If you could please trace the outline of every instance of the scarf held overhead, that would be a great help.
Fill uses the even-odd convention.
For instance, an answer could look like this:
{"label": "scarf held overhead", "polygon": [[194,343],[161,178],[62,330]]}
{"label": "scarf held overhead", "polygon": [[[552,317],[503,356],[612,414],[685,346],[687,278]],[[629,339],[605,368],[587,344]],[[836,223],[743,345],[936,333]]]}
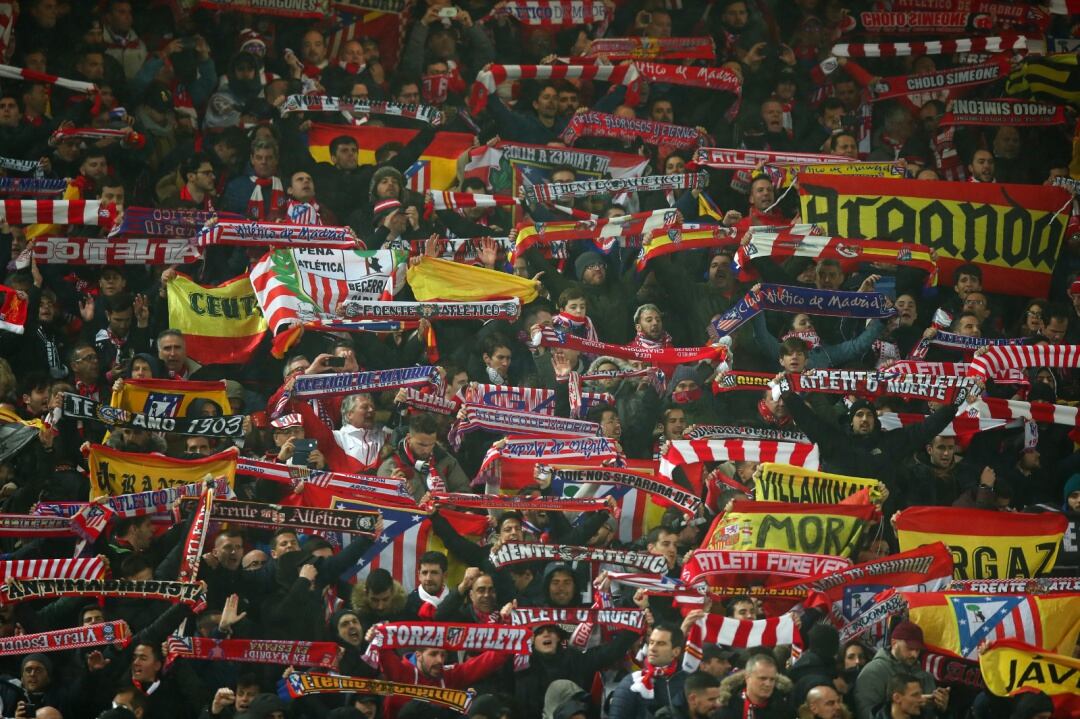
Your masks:
{"label": "scarf held overhead", "polygon": [[571,118],[561,136],[562,140],[569,145],[573,145],[578,138],[587,137],[611,138],[630,141],[639,139],[649,145],[663,145],[682,149],[699,146],[706,138],[697,129],[674,124],[636,118],[626,118],[602,112],[590,111],[576,113]]}
{"label": "scarf held overhead", "polygon": [[670,482],[641,473],[625,470],[605,468],[589,469],[575,469],[556,467],[551,467],[554,471],[553,482],[577,484],[613,484],[639,490],[660,498],[677,507],[691,517],[696,515],[701,505],[701,498]]}
{"label": "scarf held overhead", "polygon": [[313,667],[336,670],[344,649],[333,641],[301,641],[266,639],[224,639],[204,637],[183,637],[171,635],[166,642],[168,663],[178,658]]}
{"label": "scarf held overhead", "polygon": [[[254,501],[232,500],[219,500],[213,504],[208,516],[211,521],[266,528],[288,527],[305,532],[343,532],[375,538],[376,526],[380,515],[378,511],[361,511],[345,509],[324,509],[308,507],[270,504]],[[181,514],[195,502],[195,498],[185,498],[181,503]]]}
{"label": "scarf held overhead", "polygon": [[490,560],[493,566],[498,567],[524,562],[582,562],[616,564],[659,574],[666,573],[669,568],[665,556],[610,548],[573,546],[569,545],[507,542],[491,553]]}
{"label": "scarf held overhead", "polygon": [[633,106],[638,103],[638,86],[639,74],[634,64],[618,65],[506,65],[494,64],[479,72],[472,87],[469,103],[469,109],[474,116],[479,114],[486,106],[489,95],[495,92],[498,85],[508,80],[593,80],[615,84],[621,84],[627,87],[626,104]]}
{"label": "scarf held overhead", "polygon": [[439,126],[442,122],[442,114],[438,108],[432,106],[419,104],[408,104],[364,98],[353,98],[295,94],[287,97],[280,109],[281,116],[297,112],[337,112],[353,114],[374,114],[419,120],[433,126]]}
{"label": "scarf held overhead", "polygon": [[245,415],[232,415],[213,417],[162,417],[128,411],[98,402],[73,393],[64,392],[63,397],[63,416],[90,421],[96,421],[110,427],[127,427],[143,429],[149,431],[171,432],[184,435],[226,438],[239,438],[244,436],[243,421]]}
{"label": "scarf held overhead", "polygon": [[695,173],[684,173],[635,177],[601,179],[556,183],[547,183],[527,185],[523,188],[524,196],[527,201],[544,203],[553,202],[564,197],[585,197],[600,194],[691,189],[707,187],[709,180],[708,174],[703,171]]}
{"label": "scarf held overhead", "polygon": [[297,698],[316,694],[337,693],[373,694],[381,696],[400,698],[404,700],[416,700],[448,707],[463,714],[467,712],[475,693],[474,690],[451,689],[435,685],[415,685],[365,678],[292,672],[286,677],[282,691],[287,694],[286,698]]}
{"label": "scarf held overhead", "polygon": [[358,240],[350,227],[328,227],[316,225],[303,225],[255,221],[214,221],[208,223],[198,234],[196,244],[200,247],[215,245],[233,245],[253,247],[280,246],[331,249],[356,249]]}
{"label": "scarf held overhead", "polygon": [[293,389],[293,396],[300,398],[379,391],[402,387],[420,387],[438,384],[438,370],[432,366],[416,366],[396,369],[334,374],[301,375],[296,378]]}
{"label": "scarf held overhead", "polygon": [[112,645],[118,649],[126,647],[132,636],[128,624],[122,620],[107,622],[51,631],[0,638],[0,656],[21,656],[29,654],[82,649]]}

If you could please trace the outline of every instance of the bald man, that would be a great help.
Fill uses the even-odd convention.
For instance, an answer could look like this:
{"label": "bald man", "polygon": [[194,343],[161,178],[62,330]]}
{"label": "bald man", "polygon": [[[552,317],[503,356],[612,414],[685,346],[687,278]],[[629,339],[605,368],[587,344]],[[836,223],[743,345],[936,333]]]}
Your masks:
{"label": "bald man", "polygon": [[841,719],[845,716],[843,703],[839,694],[833,687],[826,685],[820,685],[811,689],[808,693],[804,705],[800,708],[799,717],[811,717],[815,719]]}

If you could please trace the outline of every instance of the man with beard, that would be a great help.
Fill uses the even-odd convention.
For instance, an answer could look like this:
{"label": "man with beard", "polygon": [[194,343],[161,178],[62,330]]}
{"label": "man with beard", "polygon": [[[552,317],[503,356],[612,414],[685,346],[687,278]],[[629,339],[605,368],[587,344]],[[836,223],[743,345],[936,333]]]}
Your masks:
{"label": "man with beard", "polygon": [[429,413],[418,413],[410,419],[408,432],[392,456],[386,459],[378,468],[378,476],[395,478],[404,482],[409,494],[418,501],[423,495],[441,485],[437,491],[456,492],[469,492],[469,481],[456,458],[437,445],[438,421]]}
{"label": "man with beard", "polygon": [[66,689],[59,681],[53,682],[53,661],[44,653],[30,653],[23,657],[20,664],[20,671],[18,679],[10,678],[0,682],[0,710],[12,716],[27,716],[18,712],[19,705],[38,707],[53,707],[65,712],[69,710],[69,698],[68,693],[73,687],[69,684]]}
{"label": "man with beard", "polygon": [[922,629],[915,623],[904,621],[894,627],[890,636],[889,647],[880,649],[860,673],[856,681],[854,694],[857,719],[871,719],[878,707],[888,704],[891,698],[888,691],[890,680],[901,673],[910,674],[920,685],[922,694],[932,695],[932,700],[928,703],[921,716],[925,718],[938,716],[938,712],[944,712],[947,707],[949,695],[946,689],[936,687],[936,683],[932,676],[923,670],[919,664],[919,657],[924,647]]}
{"label": "man with beard", "polygon": [[739,294],[739,286],[732,268],[734,248],[722,248],[709,260],[706,281],[696,281],[685,266],[676,261],[674,256],[656,258],[649,265],[662,285],[671,296],[671,302],[666,305],[667,315],[674,323],[670,330],[676,334],[676,346],[702,346],[709,340],[707,329],[713,317],[726,311]]}
{"label": "man with beard", "polygon": [[208,102],[204,124],[205,129],[233,127],[239,122],[242,108],[262,93],[263,87],[258,76],[260,62],[254,55],[242,51],[234,57],[226,73],[227,84],[211,96]]}
{"label": "man with beard", "polygon": [[343,647],[344,652],[339,662],[338,671],[348,676],[360,676],[373,677],[378,675],[363,659],[361,649],[364,639],[364,630],[358,613],[351,609],[345,608],[337,611],[331,616],[328,624],[334,640],[338,644]]}

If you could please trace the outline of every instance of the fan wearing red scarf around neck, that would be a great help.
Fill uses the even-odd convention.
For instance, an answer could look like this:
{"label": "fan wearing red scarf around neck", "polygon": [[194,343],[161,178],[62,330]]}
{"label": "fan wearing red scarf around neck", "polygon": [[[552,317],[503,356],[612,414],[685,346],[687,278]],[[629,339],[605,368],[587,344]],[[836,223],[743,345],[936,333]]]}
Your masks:
{"label": "fan wearing red scarf around neck", "polygon": [[583,291],[573,286],[563,291],[558,298],[559,313],[552,320],[554,326],[565,329],[575,336],[595,341],[599,339],[591,319],[587,316],[588,302]]}

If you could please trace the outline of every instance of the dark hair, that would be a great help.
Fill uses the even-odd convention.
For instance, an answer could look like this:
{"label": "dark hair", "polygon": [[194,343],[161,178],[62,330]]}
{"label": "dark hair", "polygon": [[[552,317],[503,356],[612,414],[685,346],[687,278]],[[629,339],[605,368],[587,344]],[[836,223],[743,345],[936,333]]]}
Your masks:
{"label": "dark hair", "polygon": [[596,423],[600,423],[605,413],[610,412],[615,412],[617,415],[617,410],[615,406],[607,404],[599,404],[590,408],[587,413],[586,418],[589,421]]}
{"label": "dark hair", "polygon": [[341,145],[352,145],[357,146],[358,144],[354,137],[347,135],[339,135],[332,139],[329,146],[330,155],[333,156]]}
{"label": "dark hair", "polygon": [[245,687],[255,686],[261,688],[261,683],[257,675],[252,672],[247,672],[240,675],[237,679],[235,685],[238,688],[242,686]]}
{"label": "dark hair", "polygon": [[807,356],[809,352],[809,346],[807,342],[800,338],[794,337],[789,337],[780,344],[778,354],[780,358],[794,354],[799,353]]}
{"label": "dark hair", "polygon": [[511,519],[515,519],[520,523],[524,523],[524,518],[521,512],[514,510],[509,510],[501,513],[498,517],[496,525],[496,530],[501,530],[504,522]]}
{"label": "dark hair", "polygon": [[829,141],[829,147],[831,151],[835,151],[839,138],[845,136],[851,137],[857,144],[857,138],[855,134],[847,130],[843,130],[833,134]]}
{"label": "dark hair", "polygon": [[725,616],[733,616],[733,612],[736,605],[742,603],[749,603],[753,604],[752,598],[748,595],[743,594],[734,596],[727,600],[725,610]]}
{"label": "dark hair", "polygon": [[973,276],[978,279],[981,283],[983,279],[983,274],[981,268],[972,263],[965,263],[954,269],[953,278],[954,283],[963,275]]}
{"label": "dark hair", "polygon": [[119,577],[124,578],[131,577],[143,571],[148,569],[152,571],[155,567],[147,558],[140,554],[132,553],[121,562],[120,566]]}
{"label": "dark hair", "polygon": [[130,293],[122,292],[110,297],[105,298],[106,310],[108,313],[121,312],[133,308],[133,298]]}
{"label": "dark hair", "polygon": [[906,689],[908,685],[912,683],[921,684],[918,678],[912,674],[905,672],[901,672],[890,677],[887,687],[887,694],[890,705],[892,702],[892,696],[896,693],[903,693]]}
{"label": "dark hair", "polygon": [[437,434],[439,429],[439,425],[438,421],[433,414],[426,412],[420,412],[412,416],[409,421],[409,432],[419,434]]}
{"label": "dark hair", "polygon": [[48,389],[51,381],[49,375],[43,371],[32,371],[25,374],[19,382],[19,390],[20,394],[28,394],[35,390]]}
{"label": "dark hair", "polygon": [[721,683],[720,679],[704,671],[696,671],[687,676],[684,685],[684,692],[688,696],[692,693],[701,692],[708,689],[719,688]]}
{"label": "dark hair", "polygon": [[378,594],[392,589],[394,585],[394,579],[390,572],[382,568],[376,568],[371,571],[365,581],[365,588],[368,593],[374,593]]}
{"label": "dark hair", "polygon": [[484,180],[478,177],[466,177],[462,182],[460,188],[463,191],[473,190],[476,191],[486,192],[488,188]]}
{"label": "dark hair", "polygon": [[509,338],[499,332],[492,332],[486,336],[481,344],[481,356],[486,355],[493,355],[499,347],[511,348],[511,344]]}
{"label": "dark hair", "polygon": [[1061,303],[1051,303],[1048,307],[1044,321],[1047,325],[1052,319],[1064,320],[1068,322],[1072,321],[1070,319],[1073,314],[1071,310]]}
{"label": "dark hair", "polygon": [[668,527],[662,525],[653,528],[646,534],[646,545],[655,544],[659,539],[662,534],[677,534],[677,532]]}
{"label": "dark hair", "polygon": [[657,623],[653,626],[651,631],[664,631],[669,633],[671,637],[671,642],[673,647],[683,648],[685,644],[685,637],[683,632],[679,626],[673,623],[662,621]]}
{"label": "dark hair", "polygon": [[978,317],[975,313],[969,311],[965,311],[957,314],[951,326],[951,329],[956,329],[960,324],[961,320],[965,317],[971,317],[975,319],[977,325],[981,324]]}
{"label": "dark hair", "polygon": [[201,152],[197,152],[185,157],[181,163],[179,170],[182,179],[186,182],[188,174],[197,174],[200,166],[204,163],[212,163],[209,156],[205,153]]}
{"label": "dark hair", "polygon": [[448,565],[448,559],[444,553],[436,551],[428,551],[421,555],[418,565],[429,564],[437,564],[443,572],[447,571]]}
{"label": "dark hair", "polygon": [[571,286],[561,292],[558,298],[557,304],[560,309],[564,307],[568,302],[579,299],[587,299],[586,295],[580,287]]}

